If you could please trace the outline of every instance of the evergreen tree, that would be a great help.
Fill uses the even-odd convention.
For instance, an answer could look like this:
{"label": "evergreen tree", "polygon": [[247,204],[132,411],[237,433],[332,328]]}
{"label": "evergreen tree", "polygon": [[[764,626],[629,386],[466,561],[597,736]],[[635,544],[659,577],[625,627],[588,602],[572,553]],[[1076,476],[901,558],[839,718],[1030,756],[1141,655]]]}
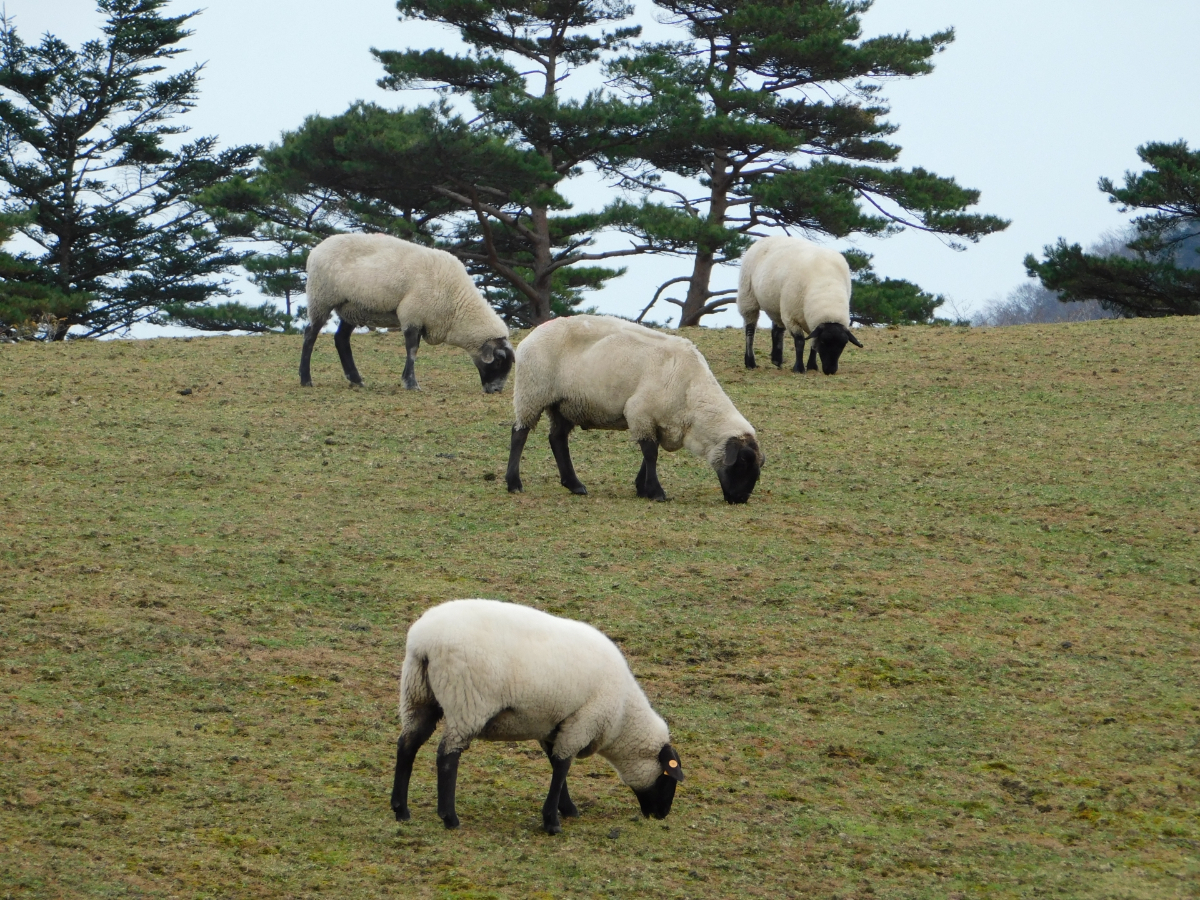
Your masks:
{"label": "evergreen tree", "polygon": [[[596,264],[601,261],[673,246],[677,238],[648,221],[657,210],[618,202],[598,213],[574,213],[559,189],[564,181],[581,173],[581,166],[603,154],[622,158],[646,130],[654,112],[595,91],[578,100],[563,96],[563,83],[571,74],[638,35],[639,28],[602,29],[629,16],[633,7],[619,0],[502,0],[401,0],[397,5],[403,20],[424,20],[456,28],[471,50],[463,56],[436,50],[373,51],[387,70],[381,85],[394,89],[429,87],[469,98],[478,115],[468,122],[443,103],[398,112],[360,103],[338,118],[314,117],[263,156],[263,175],[285,181],[299,178],[313,187],[335,191],[349,227],[384,231],[449,250],[460,258],[512,324],[532,326],[577,307],[586,290],[599,287],[624,270]],[[602,229],[637,226],[642,239],[628,247],[605,251],[593,250],[594,237]]]}
{"label": "evergreen tree", "polygon": [[1149,143],[1137,149],[1140,158],[1151,168],[1143,173],[1126,173],[1123,187],[1103,177],[1098,185],[1122,211],[1146,210],[1147,214],[1134,218],[1135,238],[1127,243],[1127,253],[1098,254],[1085,252],[1079,244],[1069,245],[1064,239],[1044,248],[1045,258],[1040,262],[1031,254],[1024,259],[1028,273],[1066,302],[1097,300],[1103,308],[1123,316],[1142,317],[1200,314],[1200,272],[1197,243],[1200,238],[1200,151],[1191,151],[1183,140],[1175,143]]}
{"label": "evergreen tree", "polygon": [[254,157],[254,148],[244,147],[218,152],[215,138],[200,138],[171,151],[165,145],[186,130],[171,121],[195,105],[200,66],[164,75],[165,64],[183,51],[177,45],[191,33],[183,27],[193,14],[166,17],[160,13],[168,0],[97,0],[97,7],[106,17],[102,36],[74,49],[49,34],[36,46],[24,44],[10,19],[0,16],[0,199],[6,211],[28,214],[17,228],[40,248],[40,255],[19,258],[31,267],[11,280],[55,289],[62,296],[89,300],[63,309],[48,337],[62,340],[71,326],[81,326],[84,337],[107,334],[143,321],[184,321],[259,330],[285,327],[278,313],[225,304],[222,315],[200,309],[209,297],[228,293],[220,273],[237,261],[191,198],[206,186],[245,169]]}
{"label": "evergreen tree", "polygon": [[303,186],[282,185],[260,171],[253,177],[238,175],[215,185],[201,193],[197,199],[213,218],[221,234],[230,240],[248,243],[259,249],[265,244],[278,252],[255,249],[243,256],[240,260],[250,279],[265,295],[284,300],[287,319],[304,314],[302,309],[293,310],[293,299],[305,293],[307,260],[310,250],[325,237],[335,233],[338,204],[332,192],[307,190]]}
{"label": "evergreen tree", "polygon": [[907,325],[941,323],[946,320],[935,320],[935,311],[946,302],[944,297],[930,294],[911,282],[901,279],[881,278],[872,269],[869,254],[851,251],[844,254],[851,268],[853,280],[850,308],[851,322],[863,325]]}
{"label": "evergreen tree", "polygon": [[675,23],[688,31],[687,40],[644,46],[610,66],[610,71],[633,96],[660,110],[657,130],[639,143],[637,167],[615,157],[606,164],[626,188],[671,200],[676,210],[693,218],[698,225],[686,298],[682,300],[680,326],[691,326],[732,301],[709,288],[713,267],[736,258],[763,228],[794,229],[839,237],[857,233],[884,236],[911,227],[947,236],[952,245],[1006,228],[1007,221],[966,211],[978,201],[978,193],[922,169],[881,168],[897,159],[901,148],[885,139],[897,129],[885,120],[880,89],[885,79],[918,76],[932,71],[931,58],[953,39],[951,30],[920,38],[891,35],[860,41],[859,16],[870,8],[873,0],[655,0]]}
{"label": "evergreen tree", "polygon": [[[48,285],[50,277],[31,262],[17,258],[6,252],[0,251],[0,337],[7,339],[36,336],[42,332],[54,332],[58,321],[86,307],[90,298],[84,294],[65,294]],[[8,242],[24,218],[10,215],[0,215],[0,246]]]}

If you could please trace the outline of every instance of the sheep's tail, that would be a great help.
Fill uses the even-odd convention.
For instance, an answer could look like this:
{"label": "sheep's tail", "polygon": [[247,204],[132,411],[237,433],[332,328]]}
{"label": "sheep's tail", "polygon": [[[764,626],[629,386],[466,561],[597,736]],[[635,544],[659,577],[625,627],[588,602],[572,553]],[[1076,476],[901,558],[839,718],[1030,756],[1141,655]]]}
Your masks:
{"label": "sheep's tail", "polygon": [[402,729],[407,730],[409,726],[428,718],[431,713],[435,716],[435,720],[440,717],[440,708],[428,679],[429,657],[423,653],[409,651],[406,655],[402,669],[400,684],[400,715]]}

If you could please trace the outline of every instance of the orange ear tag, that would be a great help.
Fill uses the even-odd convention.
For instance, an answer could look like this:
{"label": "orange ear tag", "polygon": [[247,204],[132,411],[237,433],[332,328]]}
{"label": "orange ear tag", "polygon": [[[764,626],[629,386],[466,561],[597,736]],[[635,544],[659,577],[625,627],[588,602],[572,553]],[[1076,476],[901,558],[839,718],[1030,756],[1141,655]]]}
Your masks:
{"label": "orange ear tag", "polygon": [[678,766],[678,762],[674,760],[669,760],[668,764],[670,768],[674,768]]}

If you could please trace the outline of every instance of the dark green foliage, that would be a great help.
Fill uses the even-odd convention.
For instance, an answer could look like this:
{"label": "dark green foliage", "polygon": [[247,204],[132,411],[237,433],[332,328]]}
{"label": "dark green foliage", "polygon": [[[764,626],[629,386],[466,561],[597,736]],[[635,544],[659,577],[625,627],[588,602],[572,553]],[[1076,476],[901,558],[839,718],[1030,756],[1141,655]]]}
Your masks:
{"label": "dark green foliage", "polygon": [[1124,211],[1137,209],[1149,211],[1133,220],[1137,236],[1126,245],[1129,253],[1106,255],[1087,253],[1079,244],[1069,244],[1061,237],[1056,245],[1045,247],[1042,262],[1031,254],[1024,259],[1027,271],[1047,288],[1058,292],[1062,301],[1098,301],[1106,309],[1125,316],[1200,315],[1200,275],[1195,254],[1200,228],[1200,151],[1191,151],[1183,140],[1175,143],[1149,143],[1137,149],[1140,157],[1151,169],[1141,173],[1126,173],[1122,188],[1103,177],[1098,186]]}
{"label": "dark green foliage", "polygon": [[[220,273],[238,260],[190,198],[206,187],[246,168],[255,149],[246,147],[217,152],[215,138],[197,138],[173,152],[166,145],[186,130],[171,121],[194,105],[200,67],[162,76],[165,64],[183,51],[177,44],[190,34],[183,26],[194,14],[162,16],[166,0],[98,0],[97,7],[106,17],[102,38],[89,41],[76,50],[49,34],[37,46],[25,45],[8,19],[0,17],[0,199],[8,210],[26,214],[18,229],[41,248],[41,255],[21,259],[35,266],[11,279],[56,290],[61,295],[89,300],[62,306],[48,337],[61,340],[74,325],[82,337],[108,334],[156,317],[165,304],[196,306],[214,295],[228,294]],[[254,330],[276,327],[260,318]]]}
{"label": "dark green foliage", "polygon": [[[597,288],[624,270],[594,265],[601,260],[678,247],[682,240],[669,220],[685,218],[671,210],[618,203],[597,213],[574,213],[558,187],[600,156],[622,157],[648,130],[657,111],[595,91],[577,100],[562,96],[562,82],[575,70],[624,45],[639,28],[603,28],[630,15],[633,6],[611,0],[572,2],[403,2],[397,4],[402,18],[434,22],[457,29],[471,51],[458,57],[439,50],[373,51],[387,72],[380,85],[395,90],[430,87],[469,97],[478,114],[469,122],[442,104],[393,111],[360,102],[338,117],[312,117],[262,157],[262,175],[294,189],[329,191],[338,201],[338,222],[345,227],[386,232],[453,252],[466,266],[511,325],[534,325],[578,307],[585,290]],[[590,250],[596,233],[609,227],[645,233],[633,246],[602,252]]]}
{"label": "dark green foliage", "polygon": [[860,251],[845,251],[844,255],[851,270],[853,279],[850,311],[852,322],[864,325],[893,325],[942,324],[947,321],[934,318],[935,310],[945,303],[945,298],[927,293],[914,284],[903,279],[881,278],[871,268],[871,255]]}
{"label": "dark green foliage", "polygon": [[[951,30],[920,38],[897,34],[860,41],[859,17],[872,3],[825,0],[659,0],[658,5],[689,33],[686,40],[642,47],[610,67],[612,74],[635,97],[657,111],[656,130],[636,146],[636,164],[612,156],[607,163],[629,189],[671,198],[674,209],[710,226],[689,245],[694,257],[686,300],[673,302],[682,307],[680,325],[693,325],[732,301],[708,289],[713,267],[739,257],[750,234],[761,234],[764,227],[795,228],[840,237],[854,233],[889,234],[911,227],[970,241],[1008,226],[1004,219],[967,212],[978,200],[978,193],[922,169],[880,168],[898,158],[901,148],[887,139],[895,130],[879,95],[883,80],[932,72],[932,57],[953,39]],[[702,191],[692,196],[661,179],[661,171],[699,181]],[[914,286],[909,305],[920,293]]]}
{"label": "dark green foliage", "polygon": [[893,324],[898,325],[922,324],[932,322],[937,308],[944,304],[945,298],[927,293],[909,281],[889,278],[881,279],[873,272],[855,275],[851,300],[851,320],[857,323],[867,325]]}
{"label": "dark green foliage", "polygon": [[[48,285],[49,276],[35,264],[0,250],[0,336],[7,338],[36,336],[40,333],[55,329],[57,321],[85,308],[90,299],[86,294],[66,294]],[[0,215],[0,245],[8,243],[22,218],[10,215]]]}
{"label": "dark green foliage", "polygon": [[217,304],[163,304],[158,314],[150,320],[155,324],[168,324],[184,326],[206,331],[222,332],[239,331],[259,332],[264,331],[278,331],[294,333],[298,330],[291,324],[292,315],[279,311],[271,302],[265,302],[258,307],[250,307],[234,301]]}
{"label": "dark green foliage", "polygon": [[198,199],[215,221],[221,234],[231,240],[248,242],[258,248],[265,244],[277,249],[277,254],[257,249],[242,257],[241,264],[254,284],[267,296],[283,299],[289,323],[293,313],[293,297],[305,293],[307,260],[310,251],[320,240],[336,231],[333,220],[339,206],[330,191],[316,191],[280,182],[261,172],[252,178],[239,175],[216,184],[199,195]]}

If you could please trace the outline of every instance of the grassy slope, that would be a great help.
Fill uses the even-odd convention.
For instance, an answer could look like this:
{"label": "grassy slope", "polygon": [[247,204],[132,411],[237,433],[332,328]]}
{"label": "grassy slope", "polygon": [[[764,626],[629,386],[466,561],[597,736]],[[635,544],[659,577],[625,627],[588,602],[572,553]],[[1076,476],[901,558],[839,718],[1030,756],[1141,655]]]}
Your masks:
{"label": "grassy slope", "polygon": [[[503,492],[511,392],[486,398],[464,353],[423,349],[417,395],[399,390],[403,338],[392,333],[355,339],[367,390],[348,390],[327,338],[317,348],[314,390],[297,386],[298,337],[0,346],[0,896],[606,896],[1193,897],[1199,882],[1200,552],[1200,319],[989,329],[873,330],[834,379],[740,368],[741,334],[728,330],[695,335],[736,404],[757,427],[769,466],[748,507],[726,507],[713,474],[684,453],[666,456],[659,469],[672,503],[652,506],[633,497],[638,451],[618,433],[577,433],[575,463],[592,496],[574,499],[558,486],[542,424],[526,451],[525,495]],[[418,758],[412,822],[399,828],[387,808],[396,725],[395,693],[406,625],[428,605],[462,595],[513,599],[597,624],[621,643],[656,706],[668,719],[688,777],[666,822],[641,821],[634,799],[599,758],[576,762],[572,792],[585,813],[554,840],[537,830],[549,770],[535,746],[477,744],[464,757],[459,794],[460,832],[446,833],[434,815],[433,744]]]}

